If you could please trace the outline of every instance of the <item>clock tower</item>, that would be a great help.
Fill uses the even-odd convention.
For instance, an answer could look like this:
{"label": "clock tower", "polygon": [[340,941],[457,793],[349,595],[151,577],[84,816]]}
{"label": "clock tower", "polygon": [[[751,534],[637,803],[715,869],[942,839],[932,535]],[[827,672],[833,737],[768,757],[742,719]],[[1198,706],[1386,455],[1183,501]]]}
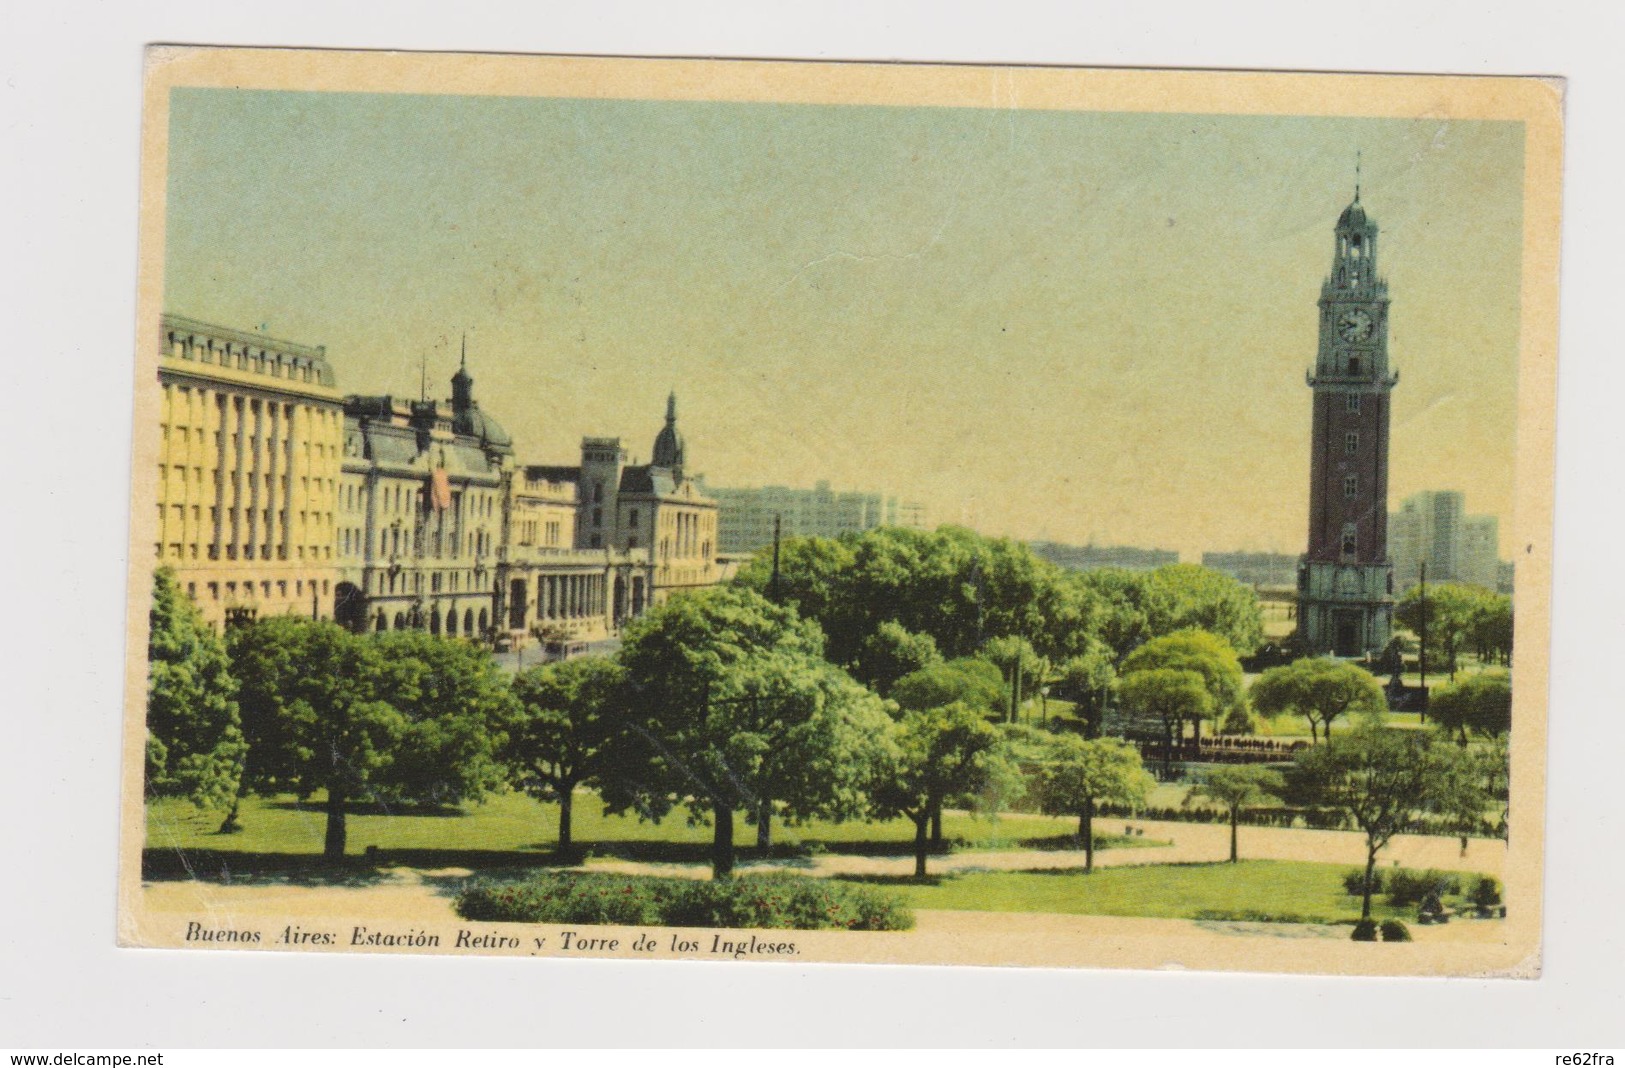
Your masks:
{"label": "clock tower", "polygon": [[1381,652],[1390,639],[1393,605],[1392,565],[1387,552],[1388,455],[1391,393],[1399,376],[1389,371],[1387,349],[1389,299],[1386,282],[1377,273],[1378,226],[1361,205],[1357,182],[1354,199],[1337,220],[1332,271],[1323,283],[1319,304],[1319,344],[1315,367],[1306,377],[1312,392],[1311,480],[1308,543],[1298,574],[1298,638],[1310,653],[1352,657]]}

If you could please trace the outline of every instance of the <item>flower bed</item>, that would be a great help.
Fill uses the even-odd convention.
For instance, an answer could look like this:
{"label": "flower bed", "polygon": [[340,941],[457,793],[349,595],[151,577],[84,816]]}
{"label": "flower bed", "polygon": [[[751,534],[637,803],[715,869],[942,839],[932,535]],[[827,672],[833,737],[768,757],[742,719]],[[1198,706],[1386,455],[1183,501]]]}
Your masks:
{"label": "flower bed", "polygon": [[588,873],[549,873],[520,882],[477,881],[467,886],[454,902],[457,911],[464,919],[480,921],[765,929],[905,930],[914,927],[913,913],[898,896],[868,887],[784,874],[749,875],[720,881]]}

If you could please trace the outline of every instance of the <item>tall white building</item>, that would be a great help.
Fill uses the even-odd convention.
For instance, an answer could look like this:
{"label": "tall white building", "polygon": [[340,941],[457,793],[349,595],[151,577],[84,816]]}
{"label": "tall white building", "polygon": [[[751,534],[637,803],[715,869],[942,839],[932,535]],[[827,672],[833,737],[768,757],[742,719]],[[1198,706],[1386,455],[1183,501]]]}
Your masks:
{"label": "tall white building", "polygon": [[1466,514],[1464,494],[1459,491],[1424,491],[1407,498],[1389,518],[1389,550],[1393,560],[1396,590],[1408,589],[1418,583],[1422,564],[1426,562],[1429,582],[1457,582],[1495,589],[1499,586],[1498,517]]}
{"label": "tall white building", "polygon": [[719,503],[719,546],[722,553],[745,553],[772,544],[776,517],[781,523],[782,537],[836,537],[849,532],[860,532],[882,526],[927,527],[924,506],[877,492],[834,492],[827,481],[819,481],[812,490],[775,486],[760,488],[726,488],[705,486],[704,492]]}

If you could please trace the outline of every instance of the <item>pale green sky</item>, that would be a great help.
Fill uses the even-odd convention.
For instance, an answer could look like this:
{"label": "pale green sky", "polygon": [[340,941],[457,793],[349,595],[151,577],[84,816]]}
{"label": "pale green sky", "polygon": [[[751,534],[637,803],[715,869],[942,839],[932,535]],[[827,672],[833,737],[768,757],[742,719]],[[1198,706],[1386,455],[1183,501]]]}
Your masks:
{"label": "pale green sky", "polygon": [[1517,123],[264,92],[184,89],[172,94],[165,308],[176,313],[328,348],[342,390],[418,395],[419,359],[427,353],[432,390],[445,396],[464,329],[478,398],[512,433],[527,462],[575,463],[583,434],[619,434],[646,461],[668,390],[676,387],[691,465],[717,485],[791,484],[881,489],[924,501],[937,521],[972,521],[989,534],[1178,548],[1301,551],[1306,529],[1310,399],[1303,377],[1315,354],[1318,288],[1331,260],[1333,222],[1351,195],[1354,150],[1364,151],[1364,202],[1383,229],[1379,267],[1392,286],[1390,363],[1399,370],[1391,453],[1392,504],[1420,489],[1463,489],[1470,511],[1498,514],[1508,544],[1517,358],[1523,132]]}

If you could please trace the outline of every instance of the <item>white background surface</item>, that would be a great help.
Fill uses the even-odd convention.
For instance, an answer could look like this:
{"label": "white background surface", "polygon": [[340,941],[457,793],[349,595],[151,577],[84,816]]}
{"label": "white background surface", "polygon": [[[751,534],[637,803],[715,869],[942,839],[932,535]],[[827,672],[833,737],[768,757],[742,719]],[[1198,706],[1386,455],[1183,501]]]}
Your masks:
{"label": "white background surface", "polygon": [[[0,1048],[634,1044],[1530,1045],[1586,1048],[1622,1044],[1625,905],[1620,777],[1625,768],[1621,672],[1621,327],[1621,18],[1612,3],[1349,4],[1167,3],[1091,13],[1078,4],[759,4],[331,3],[120,5],[81,1],[10,8],[0,35],[0,270],[4,270],[4,503],[0,505],[0,632],[6,672],[0,691]],[[152,42],[657,55],[944,60],[1092,65],[1559,75],[1570,77],[1567,162],[1545,976],[1537,982],[1334,979],[1151,973],[560,961],[139,951],[114,948],[114,874],[125,579],[141,48]]]}

